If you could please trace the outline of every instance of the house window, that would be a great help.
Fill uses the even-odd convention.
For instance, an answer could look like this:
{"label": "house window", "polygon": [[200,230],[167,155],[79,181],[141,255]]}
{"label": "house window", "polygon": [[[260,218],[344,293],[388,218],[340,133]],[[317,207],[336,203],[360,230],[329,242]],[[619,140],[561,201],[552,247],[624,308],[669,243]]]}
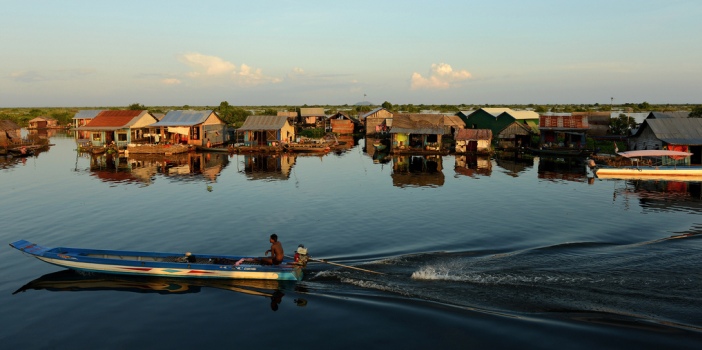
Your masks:
{"label": "house window", "polygon": [[99,133],[93,133],[92,136],[92,140],[95,141],[101,141],[101,134]]}
{"label": "house window", "polygon": [[127,134],[125,133],[118,133],[117,136],[117,141],[127,142]]}

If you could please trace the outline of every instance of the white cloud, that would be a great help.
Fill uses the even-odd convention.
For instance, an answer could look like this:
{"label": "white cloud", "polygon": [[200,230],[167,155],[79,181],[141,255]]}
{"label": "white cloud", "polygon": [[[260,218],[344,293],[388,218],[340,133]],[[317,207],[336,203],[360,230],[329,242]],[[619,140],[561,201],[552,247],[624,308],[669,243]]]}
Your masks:
{"label": "white cloud", "polygon": [[441,63],[437,64],[432,64],[430,73],[426,78],[416,72],[413,73],[411,79],[411,89],[415,90],[420,89],[446,89],[457,86],[457,83],[471,78],[472,76],[468,71],[462,70],[454,71],[450,65],[445,63]]}
{"label": "white cloud", "polygon": [[234,73],[236,69],[235,65],[220,58],[215,56],[209,56],[196,53],[189,53],[182,56],[181,59],[184,63],[195,69],[194,71],[188,73],[188,76],[193,77],[198,77],[203,75],[210,76],[220,76]]}
{"label": "white cloud", "polygon": [[246,64],[241,64],[238,71],[236,65],[219,57],[213,56],[209,56],[197,53],[189,53],[179,57],[182,62],[193,68],[193,70],[187,73],[186,76],[195,79],[204,79],[227,78],[245,85],[254,85],[267,82],[272,83],[278,83],[282,79],[265,76],[260,68],[254,68]]}
{"label": "white cloud", "polygon": [[167,79],[162,79],[162,83],[168,85],[176,85],[181,84],[181,80],[176,78],[165,78]]}

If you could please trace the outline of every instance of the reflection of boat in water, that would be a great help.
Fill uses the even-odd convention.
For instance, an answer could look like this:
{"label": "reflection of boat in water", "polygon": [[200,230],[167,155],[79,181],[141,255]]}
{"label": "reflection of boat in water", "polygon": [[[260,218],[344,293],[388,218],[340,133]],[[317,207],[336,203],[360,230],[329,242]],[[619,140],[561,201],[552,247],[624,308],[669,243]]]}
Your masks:
{"label": "reflection of boat in water", "polygon": [[559,181],[588,182],[587,171],[585,163],[582,158],[572,157],[557,158],[547,157],[539,157],[538,162],[538,178],[546,180]]}
{"label": "reflection of boat in water", "polygon": [[[53,248],[46,248],[24,240],[20,240],[9,244],[14,248],[31,255],[42,261],[55,265],[81,271],[133,275],[176,277],[180,278],[239,279],[302,280],[304,264],[298,263],[290,259],[284,259],[280,265],[263,265],[252,257],[200,254],[196,255],[173,253],[146,252],[89,249],[61,247]],[[306,258],[300,261],[306,262]]]}
{"label": "reflection of boat in water", "polygon": [[[296,288],[295,281],[257,280],[209,280],[120,275],[115,275],[96,273],[84,274],[69,269],[46,274],[27,283],[15,291],[13,294],[34,290],[43,290],[55,292],[106,291],[119,291],[137,293],[152,293],[166,295],[197,293],[207,288],[221,289],[249,295],[266,297],[271,299],[271,307],[275,310],[282,300],[285,290],[291,290]],[[299,298],[296,302],[301,306],[307,302]]]}
{"label": "reflection of boat in water", "polygon": [[214,152],[227,153],[231,153],[235,152],[233,147],[214,147],[196,146],[196,150],[202,152]]}
{"label": "reflection of boat in water", "polygon": [[324,143],[291,143],[283,145],[284,149],[289,152],[310,153],[326,153],[331,150],[330,146]]}
{"label": "reflection of boat in water", "polygon": [[585,149],[577,149],[559,148],[547,149],[527,148],[533,154],[541,156],[562,157],[586,157],[590,155],[592,151]]}
{"label": "reflection of boat in water", "polygon": [[[694,154],[687,152],[664,150],[640,150],[638,151],[630,151],[617,153],[622,157],[626,158],[623,162],[621,158],[608,165],[602,166],[596,166],[593,160],[589,165],[593,168],[595,173],[598,178],[635,179],[660,179],[686,181],[702,181],[702,166],[689,166],[689,157]],[[621,164],[628,161],[629,165]]]}

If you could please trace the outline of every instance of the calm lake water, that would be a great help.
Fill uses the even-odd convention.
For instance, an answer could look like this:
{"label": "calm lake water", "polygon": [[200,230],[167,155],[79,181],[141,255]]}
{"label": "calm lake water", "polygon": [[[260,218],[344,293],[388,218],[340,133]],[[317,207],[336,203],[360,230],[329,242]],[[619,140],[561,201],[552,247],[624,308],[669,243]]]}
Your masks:
{"label": "calm lake water", "polygon": [[310,264],[305,278],[299,283],[183,281],[73,273],[31,258],[6,245],[0,252],[4,267],[0,279],[0,342],[4,348],[208,348],[212,346],[317,349],[395,348],[416,349],[517,348],[701,348],[702,342],[702,200],[700,183],[648,182],[592,179],[582,165],[542,159],[506,160],[463,157],[373,157],[363,151],[363,140],[348,151],[320,156],[258,156],[215,154],[108,158],[78,154],[72,135],[54,134],[51,150],[23,160],[0,158],[0,236],[6,244],[23,238],[45,246],[259,255],[268,249],[268,235],[276,232],[289,254],[302,242],[316,258],[385,273],[380,275],[320,263]]}

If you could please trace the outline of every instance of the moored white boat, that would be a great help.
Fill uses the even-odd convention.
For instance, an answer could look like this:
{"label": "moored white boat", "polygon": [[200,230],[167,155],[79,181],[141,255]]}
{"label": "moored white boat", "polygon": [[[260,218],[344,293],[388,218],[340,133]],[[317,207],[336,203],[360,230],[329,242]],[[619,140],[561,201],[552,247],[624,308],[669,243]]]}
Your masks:
{"label": "moored white boat", "polygon": [[[615,166],[598,166],[594,167],[594,172],[598,178],[631,179],[657,179],[687,181],[702,181],[702,166],[679,165],[680,161],[692,155],[692,153],[687,152],[663,150],[641,150],[637,151],[620,152],[619,155],[631,160],[631,165]],[[682,163],[688,163],[687,160]],[[652,161],[645,161],[647,159]]]}
{"label": "moored white boat", "polygon": [[131,275],[160,276],[187,278],[287,280],[301,280],[303,275],[303,269],[306,262],[306,253],[299,262],[287,258],[279,265],[262,265],[256,261],[255,257],[221,255],[189,254],[149,252],[71,248],[62,247],[52,248],[43,247],[25,240],[20,240],[9,244],[14,248],[31,255],[42,261],[55,265],[81,271]]}

